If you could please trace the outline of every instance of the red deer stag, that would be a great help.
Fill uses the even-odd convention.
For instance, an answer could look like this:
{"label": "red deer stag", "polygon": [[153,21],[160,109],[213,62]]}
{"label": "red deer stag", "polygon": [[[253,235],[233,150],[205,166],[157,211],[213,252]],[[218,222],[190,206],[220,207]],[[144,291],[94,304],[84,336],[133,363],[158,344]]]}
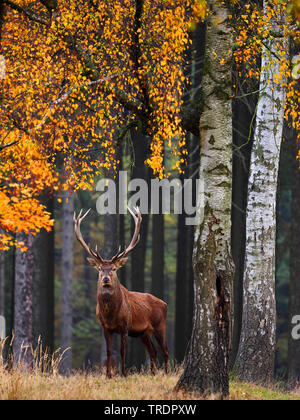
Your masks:
{"label": "red deer stag", "polygon": [[122,253],[120,247],[117,254],[109,260],[103,259],[99,254],[96,247],[94,251],[87,245],[82,236],[80,229],[81,222],[86,217],[90,210],[82,216],[82,209],[78,217],[74,214],[75,233],[78,240],[86,251],[92,257],[87,259],[91,265],[96,268],[99,273],[97,291],[97,303],[96,314],[104,331],[107,348],[107,376],[111,378],[111,366],[113,333],[121,334],[121,347],[120,351],[122,360],[122,375],[126,376],[125,362],[126,348],[128,335],[134,337],[140,337],[150,357],[152,374],[155,372],[157,352],[152,339],[152,334],[156,339],[164,356],[165,364],[165,369],[168,373],[168,366],[169,352],[166,343],[166,337],[165,333],[167,310],[167,304],[163,301],[147,293],[130,292],[118,281],[117,270],[126,264],[128,259],[127,255],[135,248],[139,241],[140,237],[139,232],[142,219],[140,211],[138,208],[135,209],[137,216],[129,209],[135,223],[135,231],[130,244]]}

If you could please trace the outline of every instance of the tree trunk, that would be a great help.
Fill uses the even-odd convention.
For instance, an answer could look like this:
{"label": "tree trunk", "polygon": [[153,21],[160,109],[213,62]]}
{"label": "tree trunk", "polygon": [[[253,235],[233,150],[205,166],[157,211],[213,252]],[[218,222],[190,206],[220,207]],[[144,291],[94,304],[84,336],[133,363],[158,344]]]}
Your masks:
{"label": "tree trunk", "polygon": [[[183,212],[178,215],[177,252],[176,276],[175,315],[175,337],[174,344],[175,350],[174,355],[177,362],[181,363],[184,359],[188,342],[191,334],[193,309],[193,283],[192,254],[194,238],[194,227],[185,225],[186,214]],[[201,101],[200,88],[201,90],[203,64],[205,45],[205,24],[199,21],[196,28],[191,34],[193,43],[186,56],[187,67],[186,72],[191,81],[191,92],[185,96],[187,102],[192,101]],[[190,134],[187,134],[188,162],[186,167],[181,168],[186,171],[180,177],[182,184],[185,178],[193,178],[193,183],[199,172],[199,145],[199,139]],[[194,184],[193,189],[193,200],[196,201],[195,194],[196,189]],[[182,207],[184,210],[184,196],[182,199]]]}
{"label": "tree trunk", "polygon": [[[140,240],[139,244],[132,253],[131,260],[131,290],[139,292],[145,292],[145,269],[146,259],[147,241],[149,221],[149,214],[142,214],[143,219],[140,231]],[[148,149],[148,142],[144,135],[132,129],[131,135],[133,146],[133,158],[134,164],[131,178],[134,179],[138,178],[143,179],[149,184],[150,180],[150,172],[148,167],[144,163],[147,157]],[[129,366],[135,366],[138,370],[145,362],[145,353],[143,344],[138,339],[133,339],[129,341],[131,342],[128,361]],[[131,235],[134,231],[134,223],[132,220],[131,229]]]}
{"label": "tree trunk", "polygon": [[[195,226],[190,224],[187,228],[187,286],[188,284],[187,292],[188,304],[187,302],[186,339],[188,344],[192,333],[193,324],[194,302],[194,281],[193,258],[194,241],[195,231]],[[193,184],[192,197],[193,206],[196,206],[197,198],[197,181],[199,172],[200,154],[200,148],[199,139],[192,134],[191,141],[189,151],[189,166],[190,164],[189,173],[189,178],[193,178]]]}
{"label": "tree trunk", "polygon": [[[125,215],[123,214],[119,214],[119,242],[120,246],[124,247],[126,243],[126,232]],[[119,172],[124,170],[123,167],[124,152],[123,149],[123,143],[121,140],[118,145],[118,149],[119,167]],[[127,268],[125,265],[120,272],[119,277],[120,281],[123,286],[127,287]],[[118,201],[119,205],[121,204]],[[119,193],[118,196],[119,198]]]}
{"label": "tree trunk", "polygon": [[291,135],[291,140],[293,144],[292,151],[292,173],[291,177],[292,181],[291,190],[292,190],[291,211],[291,227],[290,250],[290,280],[289,303],[289,326],[290,330],[289,337],[288,366],[288,383],[293,388],[300,383],[300,340],[293,337],[292,330],[295,326],[292,321],[295,315],[300,315],[300,284],[299,280],[300,264],[300,235],[299,228],[300,206],[300,174],[299,161],[297,158],[299,147],[297,140],[297,134],[294,130],[293,137]]}
{"label": "tree trunk", "polygon": [[0,251],[0,316],[4,316],[5,318],[5,256],[3,251]]}
{"label": "tree trunk", "polygon": [[[232,168],[232,116],[230,94],[231,96],[231,66],[232,34],[227,18],[228,10],[217,1],[213,0],[208,3],[218,21],[217,26],[211,16],[207,23],[207,36],[203,80],[204,109],[200,121],[200,168],[199,172],[200,186],[198,193],[197,224],[195,232],[195,241],[193,258],[195,290],[194,311],[194,324],[184,371],[176,387],[200,393],[218,393],[221,397],[229,394],[229,371],[228,367],[231,326],[231,311],[233,268],[231,253],[230,231]],[[225,59],[225,65],[218,64],[221,59]]]}
{"label": "tree trunk", "polygon": [[61,349],[64,354],[60,366],[60,372],[65,375],[70,374],[72,367],[72,291],[73,269],[73,224],[74,202],[74,195],[69,195],[68,191],[63,193],[63,210],[62,233],[62,256],[61,279],[61,294],[62,298],[61,305]]}
{"label": "tree trunk", "polygon": [[[43,230],[35,237],[33,246],[34,250],[34,274],[33,297],[34,306],[33,315],[34,322],[33,327],[34,342],[36,343],[38,338],[41,337],[43,349],[47,351],[48,355],[52,353],[54,349],[54,229],[50,233]],[[42,201],[46,206],[48,211],[53,215],[53,198],[49,198]]]}
{"label": "tree trunk", "polygon": [[[273,74],[279,74],[280,64],[265,46],[262,53],[262,68],[260,80],[260,88],[261,94],[257,108],[256,125],[251,158],[248,188],[248,199],[246,219],[246,245],[245,256],[242,331],[236,365],[236,375],[240,380],[254,382],[267,383],[273,379],[274,371],[276,320],[275,285],[275,249],[276,227],[276,198],[278,170],[282,137],[285,92],[282,80],[280,84],[273,83]],[[279,38],[272,43],[267,46],[277,53],[280,49],[286,51],[286,40]]]}
{"label": "tree trunk", "polygon": [[[192,329],[193,307],[194,298],[193,294],[194,290],[194,279],[192,263],[192,257],[194,241],[194,225],[186,225],[186,214],[183,210],[182,214],[178,214],[177,253],[176,278],[175,313],[175,360],[180,363],[184,360],[188,343],[190,338]],[[181,182],[186,178],[191,178],[193,181],[193,187],[192,194],[193,206],[196,202],[196,187],[195,180],[198,176],[199,168],[199,139],[192,136],[188,138],[188,164],[185,173],[180,176]],[[184,210],[184,195],[182,198],[182,207]]]}
{"label": "tree trunk", "polygon": [[[177,253],[176,282],[175,309],[175,352],[174,354],[176,362],[181,363],[184,358],[187,344],[186,329],[187,331],[188,301],[188,238],[188,230],[185,224],[185,219],[186,215],[183,211],[182,214],[178,214]],[[183,175],[181,175],[181,179],[183,180]]]}
{"label": "tree trunk", "polygon": [[[112,256],[116,254],[118,250],[118,216],[115,214],[104,214],[104,243],[103,258],[108,259],[112,258]],[[118,347],[118,337],[115,333],[113,339],[113,357],[116,363],[118,363],[119,354]],[[101,358],[102,364],[106,360],[107,356],[106,351],[106,340],[102,331],[102,345]],[[114,180],[113,174],[109,174],[107,177]]]}
{"label": "tree trunk", "polygon": [[[104,248],[102,252],[103,259],[110,259],[117,253],[119,244],[118,243],[118,218],[117,214],[110,214],[108,213],[104,215]],[[106,362],[107,356],[106,341],[102,329],[101,336],[102,334],[101,351],[101,361],[102,365]],[[116,363],[118,363],[119,354],[118,347],[118,337],[115,333],[113,339],[113,357]],[[111,180],[116,181],[116,174],[112,166],[106,173],[106,178]]]}
{"label": "tree trunk", "polygon": [[[141,225],[140,234],[141,239],[139,244],[132,253],[131,264],[131,288],[135,291],[144,292],[145,288],[145,261],[147,244],[147,240],[149,221],[149,214],[143,214],[143,220]],[[147,157],[148,146],[147,145],[147,140],[144,135],[134,130],[133,129],[131,134],[134,151],[134,166],[132,172],[132,179],[137,179],[135,178],[144,179],[149,185],[150,177],[150,173],[149,168],[145,166],[145,161]],[[132,220],[132,235],[134,232],[135,226]]]}
{"label": "tree trunk", "polygon": [[151,272],[152,280],[152,288],[151,293],[155,296],[161,299],[164,299],[164,214],[153,214],[152,217],[152,268]]}
{"label": "tree trunk", "polygon": [[255,95],[245,96],[249,91],[247,84],[243,83],[240,87],[238,96],[244,96],[243,98],[234,99],[233,104],[233,142],[234,146],[233,161],[233,182],[232,205],[232,212],[231,216],[232,224],[232,254],[235,266],[234,283],[234,317],[232,343],[232,348],[230,358],[230,368],[233,368],[238,350],[242,323],[243,301],[243,282],[246,234],[246,223],[247,191],[250,161],[253,138],[251,134],[251,121],[253,117],[257,100]]}
{"label": "tree trunk", "polygon": [[14,362],[15,366],[21,366],[28,370],[31,366],[32,360],[32,333],[33,319],[32,315],[33,305],[32,295],[33,275],[34,266],[33,247],[33,236],[29,234],[19,233],[16,238],[18,242],[23,242],[25,247],[28,249],[23,253],[19,247],[16,251],[15,272],[14,305],[14,340],[13,344]]}

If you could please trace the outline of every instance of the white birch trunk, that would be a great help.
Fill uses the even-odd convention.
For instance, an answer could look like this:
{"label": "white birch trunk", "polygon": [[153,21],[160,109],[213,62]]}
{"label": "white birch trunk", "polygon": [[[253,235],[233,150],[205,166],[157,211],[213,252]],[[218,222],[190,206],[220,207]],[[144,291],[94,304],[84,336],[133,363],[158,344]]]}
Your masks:
{"label": "white birch trunk", "polygon": [[[228,18],[228,9],[218,1],[212,0],[209,4],[214,13],[208,20],[204,71],[202,85],[204,108],[200,121],[200,188],[198,192],[198,220],[195,232],[195,240],[193,260],[195,285],[194,322],[189,349],[185,362],[185,370],[177,386],[202,393],[218,393],[222,396],[228,395],[229,389],[228,364],[231,323],[231,307],[233,272],[233,265],[231,255],[231,205],[232,183],[232,128],[231,91],[231,74],[232,36]],[[225,60],[225,64],[220,64],[221,59]]]}
{"label": "white birch trunk", "polygon": [[285,90],[282,80],[279,85],[273,81],[274,74],[279,74],[280,63],[276,56],[281,51],[287,51],[287,41],[283,38],[279,38],[271,42],[267,41],[268,45],[262,50],[262,68],[260,80],[260,96],[258,104],[248,186],[248,197],[246,221],[246,245],[243,289],[244,287],[242,329],[238,354],[236,364],[236,373],[239,379],[244,381],[267,382],[273,379],[274,367],[276,328],[275,275],[276,206],[277,182],[284,114]]}

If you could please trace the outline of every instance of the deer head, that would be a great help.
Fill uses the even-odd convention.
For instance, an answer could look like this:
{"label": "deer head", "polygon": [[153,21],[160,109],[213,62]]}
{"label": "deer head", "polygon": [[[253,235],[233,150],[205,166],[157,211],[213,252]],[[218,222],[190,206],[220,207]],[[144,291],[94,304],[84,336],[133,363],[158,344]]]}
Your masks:
{"label": "deer head", "polygon": [[135,208],[136,215],[128,208],[135,222],[135,231],[131,241],[128,247],[125,247],[124,251],[122,251],[120,246],[118,253],[109,260],[102,258],[98,252],[97,247],[93,250],[87,245],[82,236],[80,228],[81,223],[90,212],[89,209],[82,217],[82,209],[78,216],[78,218],[74,212],[74,224],[75,234],[78,240],[90,256],[88,259],[89,263],[99,272],[98,287],[103,293],[111,293],[118,287],[119,283],[117,272],[118,269],[125,265],[128,259],[127,255],[134,249],[140,240],[140,236],[139,234],[142,218],[139,208]]}

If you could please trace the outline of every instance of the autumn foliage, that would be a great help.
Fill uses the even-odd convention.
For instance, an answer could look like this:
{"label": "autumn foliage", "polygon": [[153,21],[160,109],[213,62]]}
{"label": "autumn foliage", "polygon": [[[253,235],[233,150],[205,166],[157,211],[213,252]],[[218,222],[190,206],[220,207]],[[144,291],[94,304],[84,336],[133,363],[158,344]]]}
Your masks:
{"label": "autumn foliage", "polygon": [[93,183],[94,176],[100,173],[102,168],[107,168],[118,163],[115,157],[115,144],[133,127],[151,137],[151,155],[147,162],[155,174],[163,177],[163,144],[165,140],[176,154],[184,140],[180,117],[184,77],[182,69],[182,55],[189,41],[189,27],[195,19],[204,18],[206,11],[206,2],[201,0],[134,1],[130,0],[82,1],[39,1],[17,0],[1,2],[1,13],[4,17],[1,29],[1,53],[6,59],[6,78],[1,80],[0,117],[0,131],[2,144],[18,142],[1,152],[0,171],[1,184],[0,223],[2,239],[0,248],[6,249],[14,241],[11,235],[23,231],[38,232],[42,227],[49,229],[52,223],[37,197],[44,190],[87,188]]}
{"label": "autumn foliage", "polygon": [[[38,200],[42,191],[54,192],[63,189],[89,188],[104,168],[117,167],[116,144],[124,138],[129,130],[137,129],[150,139],[150,154],[146,162],[158,177],[166,176],[163,163],[166,147],[178,157],[175,167],[179,169],[185,153],[185,130],[181,114],[183,89],[189,84],[183,71],[184,50],[191,44],[190,35],[196,21],[204,18],[209,11],[205,0],[70,0],[14,0],[0,0],[0,53],[6,59],[6,78],[0,81],[0,145],[14,144],[0,151],[0,228],[1,234],[0,249],[6,249],[14,242],[13,235],[21,231],[37,233],[41,228],[51,229],[50,216]],[[232,13],[231,19],[235,40],[234,57],[238,67],[237,78],[245,68],[249,78],[259,76],[258,60],[265,41],[275,35],[269,23],[273,14],[280,15],[288,9],[287,20],[280,22],[276,31],[291,37],[299,43],[299,31],[294,24],[300,10],[298,1],[290,2],[271,0],[268,13],[264,13],[257,2],[230,2]],[[286,118],[290,118],[299,131],[299,92],[296,81],[291,78],[291,66],[288,57],[280,57],[282,73],[287,77],[287,91]]]}
{"label": "autumn foliage", "polygon": [[[299,80],[294,75],[294,67],[300,63],[299,55],[297,61],[283,50],[283,43],[276,54],[272,48],[277,39],[284,38],[290,40],[291,50],[295,51],[299,48],[300,38],[299,15],[299,1],[293,1],[269,0],[263,9],[257,2],[250,2],[246,4],[237,5],[231,17],[235,38],[235,48],[233,55],[237,68],[237,75],[234,88],[236,87],[244,75],[248,79],[259,79],[261,70],[260,61],[261,51],[265,46],[271,58],[271,65],[274,60],[279,60],[280,64],[280,70],[278,74],[272,74],[273,80],[285,88],[286,92],[285,117],[289,124],[293,125],[298,133],[300,141],[300,99]],[[255,92],[260,96],[261,92]]]}

